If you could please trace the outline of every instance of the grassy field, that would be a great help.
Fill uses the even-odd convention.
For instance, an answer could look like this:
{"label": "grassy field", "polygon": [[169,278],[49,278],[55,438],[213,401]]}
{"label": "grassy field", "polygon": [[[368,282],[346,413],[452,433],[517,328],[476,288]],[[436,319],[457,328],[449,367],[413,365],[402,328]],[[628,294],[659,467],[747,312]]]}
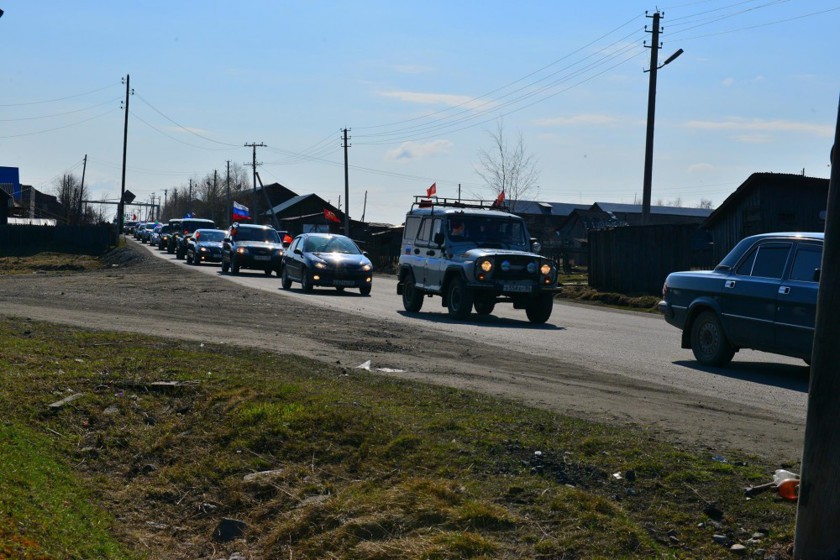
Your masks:
{"label": "grassy field", "polygon": [[[0,416],[0,558],[227,558],[236,551],[248,558],[452,559],[457,558],[722,558],[733,543],[743,543],[752,557],[789,558],[796,506],[769,492],[746,500],[743,488],[770,480],[776,466],[737,453],[683,448],[659,441],[646,432],[574,420],[483,395],[411,383],[297,358],[249,350],[125,334],[86,331],[30,321],[0,320]],[[227,542],[213,536],[223,518],[241,521],[242,535]],[[61,406],[48,406],[67,397],[74,399]]]}

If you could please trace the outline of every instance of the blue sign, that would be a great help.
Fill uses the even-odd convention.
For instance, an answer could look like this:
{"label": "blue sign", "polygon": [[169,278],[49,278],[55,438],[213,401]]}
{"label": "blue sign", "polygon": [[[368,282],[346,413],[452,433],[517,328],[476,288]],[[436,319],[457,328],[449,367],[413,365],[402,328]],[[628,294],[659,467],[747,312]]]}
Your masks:
{"label": "blue sign", "polygon": [[8,194],[12,195],[14,200],[20,201],[21,197],[21,191],[19,177],[19,168],[15,167],[0,167],[0,188],[3,188]]}

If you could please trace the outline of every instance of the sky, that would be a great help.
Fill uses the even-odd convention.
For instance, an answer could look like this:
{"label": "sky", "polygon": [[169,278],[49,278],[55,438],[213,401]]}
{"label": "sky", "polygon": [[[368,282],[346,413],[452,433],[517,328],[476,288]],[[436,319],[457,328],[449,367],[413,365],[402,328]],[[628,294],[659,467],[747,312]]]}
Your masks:
{"label": "sky", "polygon": [[118,200],[122,179],[125,77],[131,76],[125,186],[143,203],[217,170],[223,175],[227,161],[241,165],[251,162],[249,143],[265,143],[256,151],[262,183],[278,182],[299,194],[315,193],[335,205],[344,200],[344,163],[340,129],[349,128],[349,214],[356,219],[400,224],[413,199],[435,182],[440,196],[475,198],[494,198],[477,172],[480,150],[493,149],[492,134],[500,125],[510,143],[521,138],[539,173],[531,200],[585,204],[596,202],[642,203],[653,11],[662,13],[659,63],[681,48],[685,53],[657,73],[651,201],[697,207],[703,199],[717,206],[754,172],[794,173],[827,178],[840,95],[840,0],[676,0],[654,5],[630,0],[574,2],[551,0],[496,1],[246,0],[239,2],[149,0],[141,2],[32,0],[0,0],[0,61],[0,166],[20,167],[20,181],[50,193],[63,173],[81,174],[86,155],[85,184],[93,200]]}

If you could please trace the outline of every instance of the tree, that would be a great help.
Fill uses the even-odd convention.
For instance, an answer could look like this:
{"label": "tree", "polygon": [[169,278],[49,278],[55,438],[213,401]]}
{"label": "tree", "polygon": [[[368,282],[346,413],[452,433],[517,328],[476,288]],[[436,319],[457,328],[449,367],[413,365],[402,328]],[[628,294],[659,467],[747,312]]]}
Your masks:
{"label": "tree", "polygon": [[698,205],[698,208],[707,209],[711,209],[713,208],[712,203],[713,205],[712,200],[708,199],[701,199]]}
{"label": "tree", "polygon": [[478,175],[485,181],[496,198],[503,191],[510,210],[515,210],[515,205],[518,200],[522,200],[531,195],[537,195],[539,190],[537,183],[539,175],[534,157],[528,153],[522,135],[518,135],[516,141],[511,144],[505,134],[503,122],[499,120],[495,132],[487,131],[493,141],[490,149],[481,149],[478,154],[479,160],[475,170]]}
{"label": "tree", "polygon": [[81,184],[81,180],[71,173],[66,173],[55,180],[54,189],[58,202],[62,205],[64,213],[63,218],[67,224],[79,225],[86,222],[82,202],[86,197],[86,190]]}

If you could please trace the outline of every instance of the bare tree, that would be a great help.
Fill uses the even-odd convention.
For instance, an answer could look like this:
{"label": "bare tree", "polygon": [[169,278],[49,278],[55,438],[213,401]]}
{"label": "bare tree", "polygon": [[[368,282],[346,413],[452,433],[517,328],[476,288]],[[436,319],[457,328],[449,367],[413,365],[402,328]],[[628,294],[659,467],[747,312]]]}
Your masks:
{"label": "bare tree", "polygon": [[479,159],[478,164],[474,168],[477,174],[485,181],[496,197],[503,192],[509,207],[514,211],[516,202],[530,196],[537,196],[539,189],[537,183],[539,175],[534,157],[528,153],[521,133],[514,142],[510,143],[505,134],[503,122],[499,120],[495,132],[488,132],[492,140],[492,145],[490,149],[481,149],[478,154]]}
{"label": "bare tree", "polygon": [[701,199],[698,205],[698,208],[707,209],[712,209],[713,205],[712,200],[708,199]]}
{"label": "bare tree", "polygon": [[81,184],[81,180],[71,173],[66,173],[55,180],[54,189],[58,202],[62,205],[64,212],[64,218],[67,224],[72,224],[77,225],[88,222],[85,218],[84,210],[82,206],[82,202],[86,197],[86,190]]}

